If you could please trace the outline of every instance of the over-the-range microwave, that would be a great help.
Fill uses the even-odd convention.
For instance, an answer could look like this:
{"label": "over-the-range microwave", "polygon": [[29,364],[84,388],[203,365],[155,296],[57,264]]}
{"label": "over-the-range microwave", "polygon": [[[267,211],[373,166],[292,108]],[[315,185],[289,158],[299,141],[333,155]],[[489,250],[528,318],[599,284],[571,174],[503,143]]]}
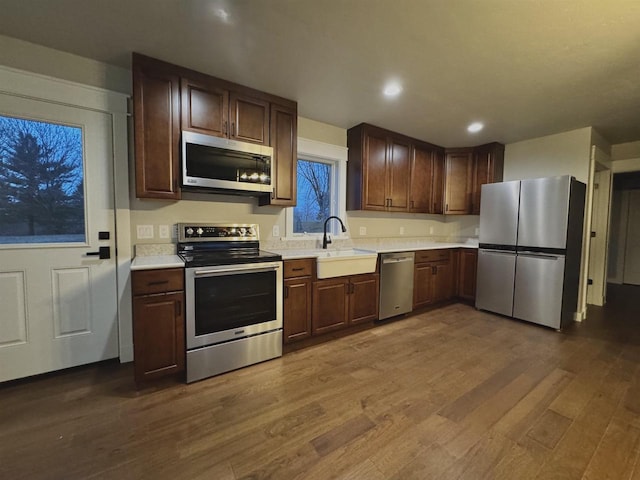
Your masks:
{"label": "over-the-range microwave", "polygon": [[273,151],[272,147],[201,134],[193,132],[182,131],[182,184],[183,188],[204,189],[210,189],[238,194],[256,195],[272,192],[272,165]]}

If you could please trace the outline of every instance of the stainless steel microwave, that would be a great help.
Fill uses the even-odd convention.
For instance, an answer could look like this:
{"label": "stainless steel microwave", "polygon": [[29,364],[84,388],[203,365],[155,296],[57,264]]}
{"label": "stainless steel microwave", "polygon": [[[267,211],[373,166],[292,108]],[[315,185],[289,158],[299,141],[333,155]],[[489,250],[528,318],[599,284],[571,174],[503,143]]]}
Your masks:
{"label": "stainless steel microwave", "polygon": [[232,193],[256,194],[272,192],[272,167],[273,151],[272,147],[190,132],[182,131],[182,184],[183,188],[210,189]]}

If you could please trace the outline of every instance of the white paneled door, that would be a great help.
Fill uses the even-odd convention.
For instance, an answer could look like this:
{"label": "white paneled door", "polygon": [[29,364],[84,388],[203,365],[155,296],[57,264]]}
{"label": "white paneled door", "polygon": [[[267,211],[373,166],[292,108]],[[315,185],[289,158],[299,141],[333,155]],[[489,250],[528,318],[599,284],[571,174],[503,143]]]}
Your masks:
{"label": "white paneled door", "polygon": [[[0,382],[107,359],[118,357],[117,308],[113,188],[112,115],[95,111],[0,93]],[[110,259],[89,254],[99,251],[100,247],[110,247]]]}

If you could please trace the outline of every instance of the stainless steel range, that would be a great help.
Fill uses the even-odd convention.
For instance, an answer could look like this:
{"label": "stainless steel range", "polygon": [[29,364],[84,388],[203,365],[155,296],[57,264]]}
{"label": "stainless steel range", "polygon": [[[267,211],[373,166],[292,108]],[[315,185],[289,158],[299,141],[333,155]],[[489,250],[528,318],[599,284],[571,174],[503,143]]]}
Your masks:
{"label": "stainless steel range", "polygon": [[281,356],[282,352],[282,256],[260,250],[258,226],[246,224],[208,224],[180,223],[178,227],[178,253],[185,262],[187,370],[187,383]]}

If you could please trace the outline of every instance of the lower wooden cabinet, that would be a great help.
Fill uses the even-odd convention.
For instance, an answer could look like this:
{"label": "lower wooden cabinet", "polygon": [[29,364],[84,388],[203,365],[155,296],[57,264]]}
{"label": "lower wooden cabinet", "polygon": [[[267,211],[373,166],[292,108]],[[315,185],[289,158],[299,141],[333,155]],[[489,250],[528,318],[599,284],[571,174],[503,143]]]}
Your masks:
{"label": "lower wooden cabinet", "polygon": [[461,248],[459,254],[458,276],[457,287],[457,296],[463,299],[470,300],[475,300],[477,268],[477,250],[472,248]]}
{"label": "lower wooden cabinet", "polygon": [[288,343],[306,338],[311,335],[311,312],[312,282],[311,277],[304,277],[284,280],[283,324],[283,337],[284,343]]}
{"label": "lower wooden cabinet", "polygon": [[455,293],[455,273],[454,269],[455,263],[451,257],[451,250],[447,249],[435,250],[420,251],[416,252],[415,266],[414,271],[414,295],[413,308],[416,309],[447,300],[453,297]]}
{"label": "lower wooden cabinet", "polygon": [[134,361],[135,379],[137,383],[161,377],[184,372],[186,351],[185,344],[184,300],[184,269],[171,269],[132,271],[134,353]]}
{"label": "lower wooden cabinet", "polygon": [[350,325],[378,319],[378,301],[379,275],[374,273],[353,276],[319,280],[313,283],[312,334],[319,334],[339,329]]}

